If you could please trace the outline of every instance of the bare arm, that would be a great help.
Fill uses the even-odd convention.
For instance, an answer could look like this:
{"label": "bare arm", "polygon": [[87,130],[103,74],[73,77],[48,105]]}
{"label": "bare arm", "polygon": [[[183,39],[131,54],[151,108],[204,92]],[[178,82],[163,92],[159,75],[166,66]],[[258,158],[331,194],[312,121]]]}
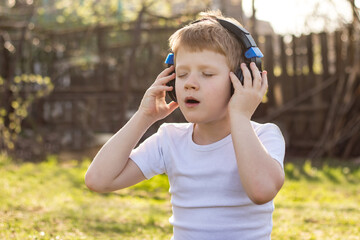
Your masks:
{"label": "bare arm", "polygon": [[165,117],[178,107],[177,103],[172,102],[168,105],[165,101],[165,92],[173,89],[165,84],[174,78],[174,75],[168,75],[173,69],[168,67],[159,75],[152,86],[146,91],[138,111],[134,115],[123,128],[120,129],[100,150],[95,157],[88,169],[85,178],[86,185],[91,189],[98,192],[109,192],[133,185],[145,179],[144,175],[138,167],[129,157],[132,150],[149,127],[156,121]]}
{"label": "bare arm", "polygon": [[231,74],[231,80],[234,86],[235,92],[229,104],[229,109],[231,125],[231,132],[236,156],[239,174],[244,188],[247,194],[252,201],[257,204],[263,204],[272,200],[276,195],[284,183],[284,174],[280,164],[269,155],[259,140],[250,123],[250,119],[265,93],[267,88],[267,79],[266,72],[261,76],[256,66],[252,62],[251,67],[254,77],[253,83],[249,71],[245,66],[242,66],[244,77],[244,84],[243,86],[235,76]]}

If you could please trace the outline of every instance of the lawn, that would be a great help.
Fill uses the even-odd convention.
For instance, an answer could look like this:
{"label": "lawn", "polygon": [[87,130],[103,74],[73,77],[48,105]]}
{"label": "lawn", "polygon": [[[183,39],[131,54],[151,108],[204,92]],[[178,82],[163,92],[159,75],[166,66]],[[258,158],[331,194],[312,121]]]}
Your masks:
{"label": "lawn", "polygon": [[[84,175],[89,164],[89,160],[58,162],[57,158],[53,156],[41,163],[29,163],[15,164],[5,157],[0,155],[0,239],[126,239],[170,239],[173,230],[167,220],[171,215],[171,207],[169,200],[167,177],[162,175],[128,189],[109,194],[100,194],[89,191],[84,184]],[[275,211],[273,217],[274,225],[272,239],[360,239],[360,167],[349,163],[331,162],[323,164],[312,164],[308,161],[300,161],[286,164],[286,182],[275,200]]]}

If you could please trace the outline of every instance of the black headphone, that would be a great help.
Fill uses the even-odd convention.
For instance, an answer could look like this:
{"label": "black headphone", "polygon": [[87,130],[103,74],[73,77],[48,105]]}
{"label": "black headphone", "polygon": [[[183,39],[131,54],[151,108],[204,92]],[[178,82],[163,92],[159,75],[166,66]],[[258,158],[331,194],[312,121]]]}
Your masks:
{"label": "black headphone", "polygon": [[[245,58],[245,62],[248,68],[251,62],[254,62],[261,73],[262,70],[261,58],[264,56],[257,46],[253,38],[248,31],[244,28],[228,21],[223,19],[216,19],[217,22],[235,36],[242,46]],[[173,101],[177,101],[175,89],[175,78],[166,84],[173,87],[172,91],[167,92],[169,96]],[[169,53],[165,61],[168,66],[174,65],[174,53]],[[241,68],[239,66],[234,72],[242,84],[244,79]],[[194,24],[205,20],[209,20],[208,18],[204,18],[193,22],[190,24]],[[231,84],[231,93],[232,95],[234,90]],[[175,72],[174,70],[170,75]]]}

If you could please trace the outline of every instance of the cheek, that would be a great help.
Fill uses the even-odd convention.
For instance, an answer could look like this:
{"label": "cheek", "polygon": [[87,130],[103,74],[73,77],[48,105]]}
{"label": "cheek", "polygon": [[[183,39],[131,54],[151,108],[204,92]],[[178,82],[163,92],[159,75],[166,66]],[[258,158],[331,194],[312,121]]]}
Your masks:
{"label": "cheek", "polygon": [[216,96],[219,100],[222,99],[225,101],[229,101],[229,100],[231,96],[231,84],[229,79],[229,82],[227,82],[223,81],[222,84],[219,84],[213,87],[212,88],[209,94],[209,95]]}
{"label": "cheek", "polygon": [[175,80],[175,92],[177,96],[180,96],[181,95],[181,91],[179,90],[183,89],[183,87],[181,83],[181,81]]}
{"label": "cheek", "polygon": [[224,97],[225,95],[228,99],[228,101],[231,97],[231,90],[232,84],[230,79],[229,77],[225,79],[224,84],[224,90],[223,88],[224,93],[223,91]]}

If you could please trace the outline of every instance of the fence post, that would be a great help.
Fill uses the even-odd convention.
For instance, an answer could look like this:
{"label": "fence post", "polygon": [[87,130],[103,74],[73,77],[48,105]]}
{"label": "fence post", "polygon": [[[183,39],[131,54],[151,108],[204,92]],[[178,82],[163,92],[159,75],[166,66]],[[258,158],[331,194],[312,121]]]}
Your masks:
{"label": "fence post", "polygon": [[267,95],[268,101],[267,105],[272,106],[276,105],[275,104],[274,95],[274,87],[277,83],[276,79],[274,76],[274,63],[275,59],[274,54],[273,48],[274,50],[272,35],[268,35],[266,36],[265,37],[265,55],[264,68],[268,73],[268,78],[269,82]]}

